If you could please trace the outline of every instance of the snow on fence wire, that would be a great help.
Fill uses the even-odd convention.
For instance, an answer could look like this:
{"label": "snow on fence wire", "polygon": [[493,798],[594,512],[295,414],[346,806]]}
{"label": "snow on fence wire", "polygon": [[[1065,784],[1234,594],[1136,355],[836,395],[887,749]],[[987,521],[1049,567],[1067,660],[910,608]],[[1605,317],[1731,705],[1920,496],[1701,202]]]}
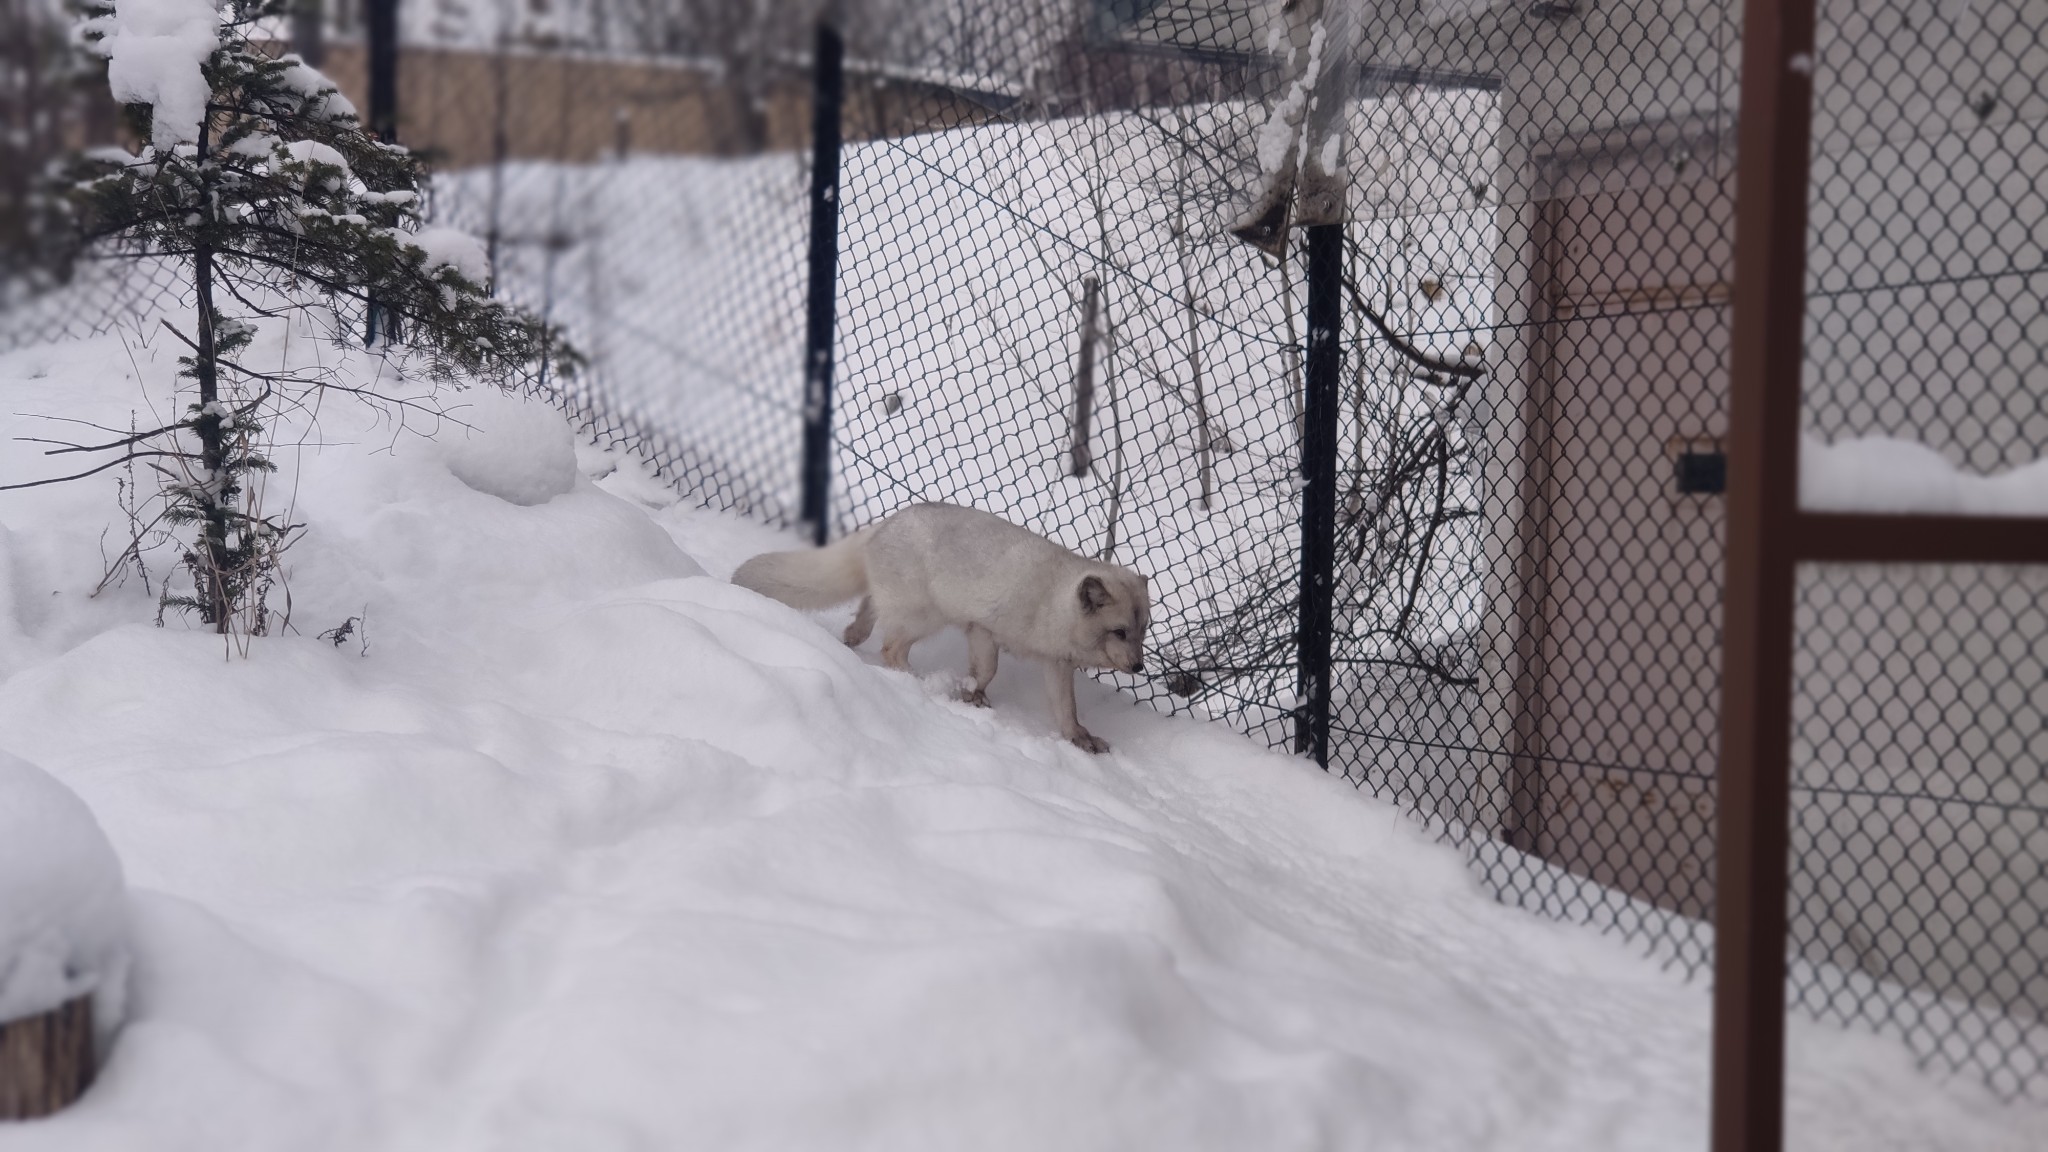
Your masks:
{"label": "snow on fence wire", "polygon": [[[1740,4],[1569,4],[1425,0],[1354,6],[1361,60],[1343,81],[1350,184],[1341,252],[1330,766],[1461,843],[1501,900],[1623,935],[1691,975],[1712,963]],[[1138,699],[1223,720],[1275,745],[1297,744],[1308,288],[1301,240],[1259,249],[1230,234],[1262,178],[1261,139],[1292,68],[1264,0],[933,5],[906,29],[849,28],[839,206],[831,528],[839,533],[923,498],[972,503],[1153,575],[1158,622],[1150,676],[1113,678]],[[785,525],[799,518],[806,290],[808,29],[792,22],[787,41],[690,43],[674,57],[618,54],[620,28],[531,40],[413,30],[399,84],[401,136],[447,157],[435,211],[491,240],[499,287],[566,325],[592,365],[565,399],[595,433],[635,444],[696,499]],[[1801,570],[1795,643],[1789,999],[1813,1015],[1901,1036],[1934,1070],[1978,1076],[2006,1097],[2048,1097],[2048,581],[2038,566],[1835,564]],[[1984,483],[1937,472],[2021,467],[2048,445],[2048,289],[2043,0],[1822,6],[1813,125],[1804,417],[1808,502],[1904,489],[1965,503]],[[2042,510],[2038,469],[2001,480],[1999,511]],[[92,323],[76,303],[43,338]]]}

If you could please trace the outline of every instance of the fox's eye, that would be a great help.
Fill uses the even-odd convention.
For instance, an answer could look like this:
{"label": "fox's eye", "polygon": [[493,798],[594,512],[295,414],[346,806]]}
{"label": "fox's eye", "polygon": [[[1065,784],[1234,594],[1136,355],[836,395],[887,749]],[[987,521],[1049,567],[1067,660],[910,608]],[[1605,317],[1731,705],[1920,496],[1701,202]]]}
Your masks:
{"label": "fox's eye", "polygon": [[1127,638],[1127,629],[1120,627],[1111,631],[1109,634],[1120,640]]}

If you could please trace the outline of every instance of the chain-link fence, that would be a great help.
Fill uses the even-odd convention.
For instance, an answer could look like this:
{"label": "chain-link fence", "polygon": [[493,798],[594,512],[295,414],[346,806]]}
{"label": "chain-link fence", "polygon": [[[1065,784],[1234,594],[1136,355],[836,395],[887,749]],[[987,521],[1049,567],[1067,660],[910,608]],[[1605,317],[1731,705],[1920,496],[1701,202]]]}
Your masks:
{"label": "chain-link fence", "polygon": [[[1825,1017],[1901,1030],[1932,1063],[1980,1074],[2001,1093],[2048,1095],[2048,622],[2048,569],[2040,566],[1820,564],[1802,566],[1796,592],[1791,889],[1791,937],[1813,969],[1792,987],[1794,1001]],[[1803,395],[1807,507],[1871,511],[2048,513],[2048,326],[2048,3],[1915,4],[1823,5],[1815,43]],[[2032,465],[2033,497],[1985,501],[1973,488],[2027,488],[2025,471],[1988,483],[1976,476]]]}
{"label": "chain-link fence", "polygon": [[[830,502],[835,533],[920,499],[969,502],[1153,577],[1153,673],[1112,678],[1136,697],[1294,747],[1313,713],[1303,661],[1303,454],[1332,426],[1330,766],[1462,844],[1502,900],[1620,933],[1691,974],[1712,960],[1741,6],[1733,1],[1545,4],[1450,0],[1331,3],[1324,28],[1269,0],[1032,0],[1002,4],[846,5]],[[801,504],[809,197],[810,27],[793,6],[700,6],[678,0],[496,20],[455,5],[408,10],[399,92],[400,138],[441,157],[435,212],[488,238],[499,288],[565,324],[592,364],[569,399],[595,431],[635,444],[696,499],[790,525]],[[1793,746],[1790,998],[1809,1013],[1898,1035],[1933,1068],[1979,1076],[2005,1097],[2048,1097],[2048,623],[2039,567],[1815,565],[1799,580]],[[2035,0],[1822,4],[1812,148],[1805,412],[1808,499],[1976,500],[2043,513],[2041,466],[1990,482],[1949,473],[2030,466],[2048,443],[2047,3]],[[1316,410],[1305,232],[1262,219],[1281,175],[1309,186],[1319,170],[1345,171],[1333,409]],[[330,73],[358,86],[366,64],[344,21],[328,43]]]}

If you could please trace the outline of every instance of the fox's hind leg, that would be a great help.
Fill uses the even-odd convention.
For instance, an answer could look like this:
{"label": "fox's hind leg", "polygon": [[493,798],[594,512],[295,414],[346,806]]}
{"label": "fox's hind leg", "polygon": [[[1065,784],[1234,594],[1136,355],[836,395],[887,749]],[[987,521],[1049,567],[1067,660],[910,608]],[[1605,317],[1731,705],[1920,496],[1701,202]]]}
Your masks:
{"label": "fox's hind leg", "polygon": [[911,672],[908,656],[910,648],[925,635],[912,630],[892,626],[885,628],[881,653],[885,666],[900,671]]}
{"label": "fox's hind leg", "polygon": [[876,612],[872,597],[863,597],[859,604],[855,618],[844,631],[843,638],[846,645],[857,648],[870,637],[876,622]]}
{"label": "fox's hind leg", "polygon": [[998,646],[991,632],[977,625],[969,624],[963,627],[967,638],[973,687],[962,696],[963,701],[979,707],[988,707],[985,691],[996,674],[998,662]]}
{"label": "fox's hind leg", "polygon": [[945,621],[912,611],[906,612],[887,597],[882,597],[873,614],[882,639],[881,655],[885,666],[901,671],[910,671],[909,652],[913,645],[944,627]]}

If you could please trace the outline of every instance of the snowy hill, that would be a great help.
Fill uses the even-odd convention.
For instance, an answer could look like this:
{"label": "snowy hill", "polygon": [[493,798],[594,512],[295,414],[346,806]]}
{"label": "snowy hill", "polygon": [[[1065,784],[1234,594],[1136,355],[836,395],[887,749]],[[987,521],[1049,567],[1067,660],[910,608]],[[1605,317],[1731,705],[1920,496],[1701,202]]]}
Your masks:
{"label": "snowy hill", "polygon": [[[42,766],[86,801],[118,852],[131,888],[133,969],[128,1020],[99,1083],[79,1106],[48,1122],[0,1127],[0,1150],[645,1148],[766,1149],[1691,1149],[1704,1142],[1708,995],[1594,935],[1500,907],[1393,809],[1214,724],[1156,715],[1084,681],[1084,720],[1117,750],[1090,758],[1051,731],[1029,667],[1008,666],[982,712],[949,699],[965,660],[957,643],[920,648],[914,678],[840,646],[832,628],[725,583],[740,558],[788,539],[740,520],[682,508],[631,459],[580,448],[568,473],[569,431],[515,405],[486,401],[433,444],[336,398],[280,459],[268,493],[311,527],[292,553],[292,629],[238,655],[174,617],[161,629],[140,578],[90,596],[120,541],[114,475],[0,496],[0,750]],[[1790,1126],[1803,1149],[2039,1148],[2044,1112],[1991,1104],[1969,1084],[1931,1084],[1888,1041],[1795,1027]],[[51,474],[36,412],[124,426],[171,409],[172,340],[133,333],[0,356],[0,483]],[[248,360],[343,356],[337,349],[272,325]],[[340,644],[317,634],[359,620]]]}

